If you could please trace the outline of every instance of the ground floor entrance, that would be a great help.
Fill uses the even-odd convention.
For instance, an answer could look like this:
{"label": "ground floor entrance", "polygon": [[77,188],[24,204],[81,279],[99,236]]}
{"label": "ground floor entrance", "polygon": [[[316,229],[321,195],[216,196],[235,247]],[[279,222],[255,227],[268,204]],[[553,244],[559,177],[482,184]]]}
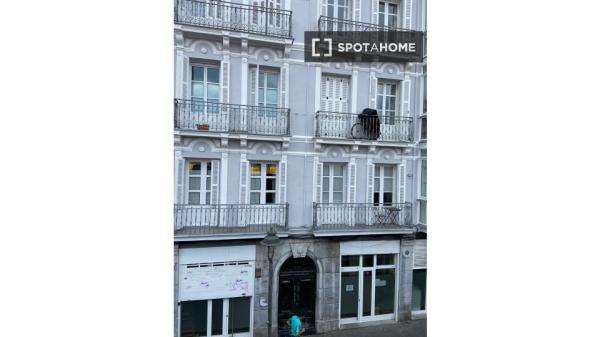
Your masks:
{"label": "ground floor entrance", "polygon": [[303,327],[306,329],[305,335],[316,333],[315,326],[315,310],[316,288],[316,267],[313,261],[309,257],[301,258],[296,258],[290,257],[283,265],[280,270],[279,278],[278,317],[279,337],[287,336],[289,329],[285,322],[294,314],[302,318]]}
{"label": "ground floor entrance", "polygon": [[250,337],[251,297],[237,297],[239,298],[218,299],[181,302],[181,337],[196,337],[203,336],[220,337],[227,336]]}

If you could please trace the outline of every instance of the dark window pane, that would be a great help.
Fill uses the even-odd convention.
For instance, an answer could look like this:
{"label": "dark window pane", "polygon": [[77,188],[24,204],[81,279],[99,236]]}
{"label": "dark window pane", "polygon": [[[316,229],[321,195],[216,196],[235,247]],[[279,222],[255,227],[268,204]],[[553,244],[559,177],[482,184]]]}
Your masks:
{"label": "dark window pane", "polygon": [[394,254],[378,254],[377,257],[377,265],[393,265],[394,263]]}
{"label": "dark window pane", "polygon": [[427,201],[423,200],[420,200],[419,203],[419,222],[423,224],[426,224],[427,222],[426,218],[427,208]]}
{"label": "dark window pane", "polygon": [[358,282],[359,277],[358,272],[342,272],[341,279],[341,298],[340,317],[343,318],[353,317],[357,317],[358,313],[358,294],[359,286]]}
{"label": "dark window pane", "polygon": [[218,335],[222,334],[223,316],[223,299],[213,299],[212,302],[212,317],[211,321],[212,327],[211,326],[212,335]]}
{"label": "dark window pane", "polygon": [[412,310],[426,310],[425,302],[426,304],[426,269],[420,269],[418,270],[413,270],[413,275],[412,298]]}
{"label": "dark window pane", "polygon": [[273,193],[266,193],[265,196],[265,203],[268,204],[274,204],[276,199],[274,191]]}
{"label": "dark window pane", "polygon": [[188,337],[207,336],[207,300],[201,301],[190,301],[182,302],[181,315],[181,337]]}
{"label": "dark window pane", "polygon": [[219,83],[219,69],[209,68],[207,70],[207,80],[208,82]]}
{"label": "dark window pane", "polygon": [[393,193],[391,192],[384,192],[383,195],[383,203],[388,205],[392,203],[393,201]]}
{"label": "dark window pane", "polygon": [[274,191],[275,189],[275,179],[268,179],[267,177],[266,182],[266,190],[270,191]]}
{"label": "dark window pane", "polygon": [[395,269],[380,269],[376,270],[375,289],[375,315],[385,314],[389,314],[394,312],[395,287]]}
{"label": "dark window pane", "polygon": [[367,316],[371,315],[371,302],[372,280],[372,271],[364,271],[363,274],[363,299],[362,297],[363,303],[363,316]]}
{"label": "dark window pane", "polygon": [[192,80],[195,81],[203,81],[204,77],[204,68],[202,67],[201,67],[196,66],[192,67]]}
{"label": "dark window pane", "polygon": [[372,267],[373,265],[373,255],[364,255],[363,257],[362,264],[363,262],[363,267]]}
{"label": "dark window pane", "polygon": [[233,298],[229,299],[229,334],[233,333],[250,332],[250,297],[241,297],[239,298]]}
{"label": "dark window pane", "polygon": [[359,266],[359,255],[351,255],[349,256],[342,256],[342,267]]}
{"label": "dark window pane", "polygon": [[427,139],[427,119],[426,117],[421,119],[421,139]]}

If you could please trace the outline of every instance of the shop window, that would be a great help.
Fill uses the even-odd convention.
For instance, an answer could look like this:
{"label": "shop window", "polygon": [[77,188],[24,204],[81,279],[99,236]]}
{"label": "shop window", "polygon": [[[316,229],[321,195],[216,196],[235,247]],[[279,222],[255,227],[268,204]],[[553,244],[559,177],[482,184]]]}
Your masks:
{"label": "shop window", "polygon": [[426,308],[426,269],[414,269],[413,272],[412,297],[412,310],[416,311],[425,310]]}

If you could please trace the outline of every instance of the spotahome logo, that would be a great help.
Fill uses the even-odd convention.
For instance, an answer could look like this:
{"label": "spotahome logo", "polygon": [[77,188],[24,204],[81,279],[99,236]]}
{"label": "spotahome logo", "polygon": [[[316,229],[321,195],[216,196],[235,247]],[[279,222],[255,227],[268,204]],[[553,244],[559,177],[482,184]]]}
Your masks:
{"label": "spotahome logo", "polygon": [[342,61],[365,62],[421,62],[423,58],[424,39],[422,32],[412,31],[371,31],[367,32],[347,31],[305,31],[305,46],[304,53],[306,62],[335,62]]}

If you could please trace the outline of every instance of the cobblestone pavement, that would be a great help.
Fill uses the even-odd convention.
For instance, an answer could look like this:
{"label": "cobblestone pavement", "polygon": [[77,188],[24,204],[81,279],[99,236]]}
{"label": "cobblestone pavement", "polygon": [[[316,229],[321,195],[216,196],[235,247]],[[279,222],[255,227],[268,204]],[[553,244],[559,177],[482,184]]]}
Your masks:
{"label": "cobblestone pavement", "polygon": [[344,329],[316,335],[310,335],[316,337],[361,337],[365,336],[370,337],[426,337],[427,333],[427,320],[424,319],[403,322],[382,324],[365,327]]}

